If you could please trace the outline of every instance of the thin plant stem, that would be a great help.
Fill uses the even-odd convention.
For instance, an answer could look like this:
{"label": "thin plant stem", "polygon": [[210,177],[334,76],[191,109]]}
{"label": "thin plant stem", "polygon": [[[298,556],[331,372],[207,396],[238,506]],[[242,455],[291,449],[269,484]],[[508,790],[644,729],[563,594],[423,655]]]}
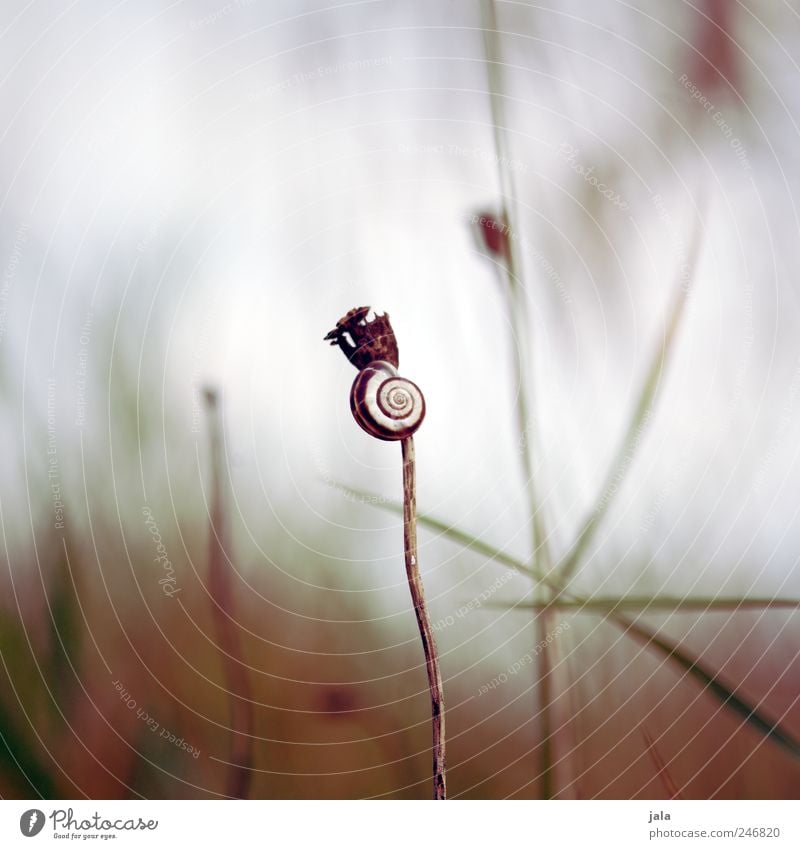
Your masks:
{"label": "thin plant stem", "polygon": [[228,777],[227,794],[234,798],[248,798],[253,760],[253,716],[250,684],[239,635],[233,615],[234,611],[233,589],[231,579],[232,565],[226,553],[227,524],[225,520],[222,475],[222,442],[219,406],[216,391],[207,388],[205,395],[210,431],[211,466],[212,470],[209,547],[209,587],[212,600],[212,611],[220,647],[221,660],[229,694],[230,719],[232,735],[231,744],[231,769]]}
{"label": "thin plant stem", "polygon": [[683,799],[651,737],[646,728],[642,725],[640,729],[644,738],[648,751],[655,767],[658,775],[670,799]]}
{"label": "thin plant stem", "polygon": [[503,98],[502,64],[497,39],[496,13],[493,0],[484,0],[482,5],[484,40],[493,132],[498,164],[497,170],[501,196],[501,223],[508,229],[505,233],[506,255],[502,264],[507,284],[507,303],[512,339],[512,363],[514,384],[518,391],[516,410],[517,445],[520,455],[532,527],[533,560],[546,572],[550,570],[551,560],[535,483],[533,452],[534,439],[531,415],[533,400],[529,389],[525,365],[529,330],[526,319],[522,265],[517,248],[518,202],[513,174],[505,164],[511,161],[506,137]]}
{"label": "thin plant stem", "polygon": [[416,486],[415,455],[413,437],[406,437],[402,442],[404,506],[403,504],[405,563],[409,587],[417,620],[424,652],[431,700],[433,747],[433,799],[446,800],[445,723],[445,713],[443,687],[436,644],[426,604],[420,573],[418,559],[416,525]]}
{"label": "thin plant stem", "polygon": [[[516,409],[517,446],[522,466],[531,524],[532,567],[547,575],[552,565],[547,537],[538,499],[534,468],[533,447],[535,438],[531,413],[533,407],[528,395],[529,389],[525,366],[529,336],[521,263],[516,244],[517,198],[514,177],[504,163],[509,163],[503,96],[502,64],[497,36],[497,24],[494,0],[484,0],[482,7],[485,50],[494,136],[502,201],[502,222],[507,228],[505,243],[507,247],[504,266],[507,278],[509,320],[512,331],[512,356],[514,380],[518,390]],[[552,692],[551,662],[545,642],[541,657],[539,692],[542,738],[540,769],[542,777],[542,795],[548,799],[553,797],[550,705]],[[546,641],[550,616],[546,607],[536,618],[535,630],[537,642]],[[538,590],[546,606],[553,594],[543,584]]]}
{"label": "thin plant stem", "polygon": [[552,799],[554,795],[553,768],[553,757],[551,736],[552,730],[551,706],[552,702],[552,669],[551,656],[547,649],[547,643],[548,627],[550,619],[550,608],[547,604],[539,613],[536,619],[537,641],[542,647],[539,683],[541,707],[541,721],[542,747],[540,764],[542,785],[541,795],[546,799]]}
{"label": "thin plant stem", "polygon": [[[532,561],[546,573],[550,571],[551,561],[546,533],[538,500],[532,447],[535,439],[532,425],[531,404],[527,387],[527,377],[524,365],[524,342],[527,335],[526,323],[522,314],[523,305],[517,291],[518,287],[510,281],[516,274],[510,266],[507,271],[509,277],[509,294],[508,303],[510,323],[512,331],[512,357],[514,385],[518,388],[516,408],[516,443],[520,458],[524,479],[532,530]],[[509,258],[509,266],[513,261]]]}

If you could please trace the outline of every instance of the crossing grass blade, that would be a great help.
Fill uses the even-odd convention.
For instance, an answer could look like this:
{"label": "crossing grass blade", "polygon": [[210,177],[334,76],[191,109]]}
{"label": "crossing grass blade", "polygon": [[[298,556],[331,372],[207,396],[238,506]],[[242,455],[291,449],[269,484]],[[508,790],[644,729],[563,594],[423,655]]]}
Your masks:
{"label": "crossing grass blade", "polygon": [[[509,566],[534,581],[545,582],[544,577],[534,568],[528,566],[520,560],[512,556],[442,520],[428,514],[417,512],[417,523],[476,553],[481,554],[494,561]],[[382,508],[402,517],[403,513],[403,505],[399,502],[386,498],[382,495],[336,483],[337,488],[346,493],[357,497],[376,507]]]}
{"label": "crossing grass blade", "polygon": [[772,722],[744,698],[739,696],[724,683],[698,659],[693,657],[668,639],[623,616],[615,615],[607,620],[614,622],[629,636],[646,646],[662,653],[697,681],[704,690],[716,698],[726,707],[741,717],[763,736],[777,744],[786,752],[796,758],[800,758],[800,742],[776,722]]}
{"label": "crossing grass blade", "polygon": [[[778,725],[769,721],[758,710],[719,681],[715,674],[668,640],[619,614],[609,613],[604,609],[592,609],[592,602],[579,600],[566,593],[550,603],[550,607],[583,607],[589,612],[604,614],[607,621],[617,626],[627,635],[677,664],[726,707],[745,719],[750,726],[795,757],[800,757],[800,743]],[[467,548],[508,566],[558,591],[560,586],[549,578],[542,576],[519,560],[441,520],[423,513],[418,515],[418,523]],[[798,602],[794,600],[770,600],[725,599],[704,605],[702,609],[734,609],[720,606],[721,601],[729,605],[741,601],[755,609],[759,601],[768,602],[770,607],[798,608]],[[342,487],[342,490],[367,498],[367,502],[402,516],[402,506],[367,491]],[[687,604],[692,600],[668,598],[667,602]],[[507,606],[514,609],[530,609],[524,604]],[[655,599],[634,599],[638,602],[651,602]],[[615,604],[619,599],[608,599]],[[674,610],[674,606],[662,608]],[[701,598],[701,603],[709,600]]]}
{"label": "crossing grass blade", "polygon": [[701,224],[695,223],[685,265],[677,281],[663,339],[654,352],[623,438],[592,508],[586,518],[571,548],[562,559],[559,568],[560,583],[565,587],[576,571],[601,522],[614,500],[614,495],[621,487],[613,485],[620,469],[628,469],[641,440],[641,435],[663,385],[663,377],[670,358],[688,297],[687,282],[691,277],[696,266],[702,240]]}

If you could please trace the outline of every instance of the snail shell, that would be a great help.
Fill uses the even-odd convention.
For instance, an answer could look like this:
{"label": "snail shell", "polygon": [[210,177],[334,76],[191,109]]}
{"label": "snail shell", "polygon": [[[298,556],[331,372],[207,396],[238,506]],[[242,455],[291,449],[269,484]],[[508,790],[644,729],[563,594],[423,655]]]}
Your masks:
{"label": "snail shell", "polygon": [[375,360],[359,372],[352,386],[350,398],[352,413],[360,427],[374,437],[388,441],[401,440],[410,436],[418,429],[425,416],[425,402],[421,390],[412,382],[399,376],[393,365],[387,361]]}

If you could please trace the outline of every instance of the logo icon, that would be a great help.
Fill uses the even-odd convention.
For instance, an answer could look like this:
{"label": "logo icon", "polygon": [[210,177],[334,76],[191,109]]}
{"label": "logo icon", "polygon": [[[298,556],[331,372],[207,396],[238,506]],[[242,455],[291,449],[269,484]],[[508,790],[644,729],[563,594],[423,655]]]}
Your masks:
{"label": "logo icon", "polygon": [[41,810],[35,809],[30,809],[22,814],[20,821],[20,829],[23,835],[30,837],[38,835],[44,827],[45,821],[45,815]]}

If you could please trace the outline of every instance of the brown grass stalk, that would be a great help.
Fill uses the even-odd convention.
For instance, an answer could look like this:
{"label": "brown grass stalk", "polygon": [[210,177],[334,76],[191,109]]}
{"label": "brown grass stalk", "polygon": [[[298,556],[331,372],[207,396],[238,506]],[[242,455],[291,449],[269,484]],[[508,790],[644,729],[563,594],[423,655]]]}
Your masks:
{"label": "brown grass stalk", "polygon": [[250,683],[234,613],[235,609],[232,580],[233,566],[229,558],[230,547],[227,537],[222,477],[222,448],[221,419],[217,394],[213,389],[206,389],[205,396],[209,423],[212,477],[210,515],[209,554],[209,587],[212,600],[212,609],[229,700],[230,720],[232,734],[230,756],[231,765],[226,793],[233,798],[248,798],[253,760],[253,715]]}

